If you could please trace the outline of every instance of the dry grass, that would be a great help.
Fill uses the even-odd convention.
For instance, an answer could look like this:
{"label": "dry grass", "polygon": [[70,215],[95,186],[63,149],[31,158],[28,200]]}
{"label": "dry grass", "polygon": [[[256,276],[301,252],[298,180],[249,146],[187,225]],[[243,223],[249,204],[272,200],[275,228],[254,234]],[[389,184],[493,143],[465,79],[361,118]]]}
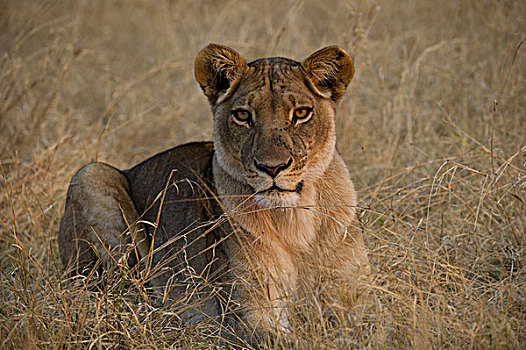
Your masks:
{"label": "dry grass", "polygon": [[[367,330],[357,340],[357,348],[431,348],[516,349],[526,347],[526,47],[517,48],[526,35],[526,4],[522,1],[404,1],[380,2],[331,0],[320,2],[279,0],[266,2],[224,1],[28,1],[0,0],[0,248],[0,348],[196,348],[209,348],[214,340],[202,336],[206,324],[186,329],[179,327],[177,316],[166,307],[150,308],[142,287],[119,271],[107,276],[107,288],[97,289],[88,278],[68,285],[58,258],[56,236],[69,179],[79,166],[96,158],[126,168],[159,151],[187,141],[211,139],[211,118],[205,100],[193,79],[193,56],[210,40],[233,46],[248,58],[277,55],[301,58],[327,44],[340,44],[355,55],[357,73],[343,101],[338,119],[339,149],[346,160],[360,194],[366,238],[375,278],[371,287],[376,300],[361,324],[348,331]],[[315,318],[298,336],[298,348],[351,347],[335,343],[328,330],[314,327]]]}

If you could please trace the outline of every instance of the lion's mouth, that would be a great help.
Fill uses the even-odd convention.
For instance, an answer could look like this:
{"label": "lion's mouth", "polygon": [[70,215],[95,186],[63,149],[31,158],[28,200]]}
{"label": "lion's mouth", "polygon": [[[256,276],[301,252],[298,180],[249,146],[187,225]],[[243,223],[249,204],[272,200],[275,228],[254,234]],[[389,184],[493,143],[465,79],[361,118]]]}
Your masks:
{"label": "lion's mouth", "polygon": [[281,193],[285,193],[287,192],[292,193],[296,193],[300,194],[302,192],[304,184],[302,179],[297,185],[294,189],[287,189],[277,186],[275,182],[273,182],[272,186],[266,189],[262,190],[256,192],[256,194],[269,194],[273,192]]}

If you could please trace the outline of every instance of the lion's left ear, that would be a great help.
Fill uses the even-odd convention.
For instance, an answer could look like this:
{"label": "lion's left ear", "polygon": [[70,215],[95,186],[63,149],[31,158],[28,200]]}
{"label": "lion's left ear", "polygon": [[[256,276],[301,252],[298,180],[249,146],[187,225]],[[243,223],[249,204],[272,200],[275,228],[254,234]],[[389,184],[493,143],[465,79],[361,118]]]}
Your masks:
{"label": "lion's left ear", "polygon": [[302,64],[305,71],[307,79],[311,87],[315,92],[324,97],[330,98],[336,102],[340,100],[344,93],[354,74],[354,68],[352,60],[349,54],[342,49],[336,46],[330,46],[317,51],[309,56]]}
{"label": "lion's left ear", "polygon": [[248,67],[243,58],[234,50],[228,47],[218,44],[211,43],[200,51],[195,61],[195,77],[202,89],[204,93],[208,98],[211,105],[214,106],[232,90],[239,81],[241,77]]}

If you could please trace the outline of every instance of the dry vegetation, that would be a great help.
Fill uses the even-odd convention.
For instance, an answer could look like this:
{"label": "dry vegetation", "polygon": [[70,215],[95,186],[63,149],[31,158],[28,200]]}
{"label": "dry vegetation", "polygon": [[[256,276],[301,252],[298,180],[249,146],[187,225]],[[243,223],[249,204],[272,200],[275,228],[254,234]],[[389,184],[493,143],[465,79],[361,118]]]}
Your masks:
{"label": "dry vegetation", "polygon": [[[519,45],[526,36],[526,3],[522,1],[403,1],[381,2],[332,0],[320,2],[282,0],[254,2],[234,0],[208,1],[32,1],[0,0],[0,8],[0,328],[0,348],[30,349],[35,348],[209,348],[214,341],[197,327],[183,329],[168,307],[150,308],[142,286],[119,271],[107,277],[107,287],[97,289],[89,279],[69,284],[58,259],[56,235],[69,179],[79,166],[96,158],[126,168],[159,151],[183,142],[211,139],[211,118],[205,99],[193,79],[193,58],[208,41],[230,44],[249,59],[272,54],[300,58],[325,45],[339,44],[354,55],[357,73],[342,104],[338,119],[339,149],[346,160],[360,194],[366,242],[374,272],[373,291],[375,301],[361,322],[335,332],[313,317],[295,335],[300,348],[428,348],[518,349],[526,346],[526,47]],[[334,338],[343,331],[355,339],[353,343]]]}

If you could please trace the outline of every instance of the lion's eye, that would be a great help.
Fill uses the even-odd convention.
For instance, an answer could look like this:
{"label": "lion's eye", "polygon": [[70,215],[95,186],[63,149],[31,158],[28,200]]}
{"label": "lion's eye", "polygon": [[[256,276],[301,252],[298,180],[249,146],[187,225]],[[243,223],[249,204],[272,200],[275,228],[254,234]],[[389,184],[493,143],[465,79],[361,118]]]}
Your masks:
{"label": "lion's eye", "polygon": [[253,124],[252,123],[252,115],[250,111],[243,109],[232,110],[231,114],[233,118],[233,121],[237,124],[245,126]]}
{"label": "lion's eye", "polygon": [[300,107],[302,108],[298,108],[294,109],[292,118],[294,123],[298,124],[307,122],[312,116],[313,112],[313,109],[309,107]]}

